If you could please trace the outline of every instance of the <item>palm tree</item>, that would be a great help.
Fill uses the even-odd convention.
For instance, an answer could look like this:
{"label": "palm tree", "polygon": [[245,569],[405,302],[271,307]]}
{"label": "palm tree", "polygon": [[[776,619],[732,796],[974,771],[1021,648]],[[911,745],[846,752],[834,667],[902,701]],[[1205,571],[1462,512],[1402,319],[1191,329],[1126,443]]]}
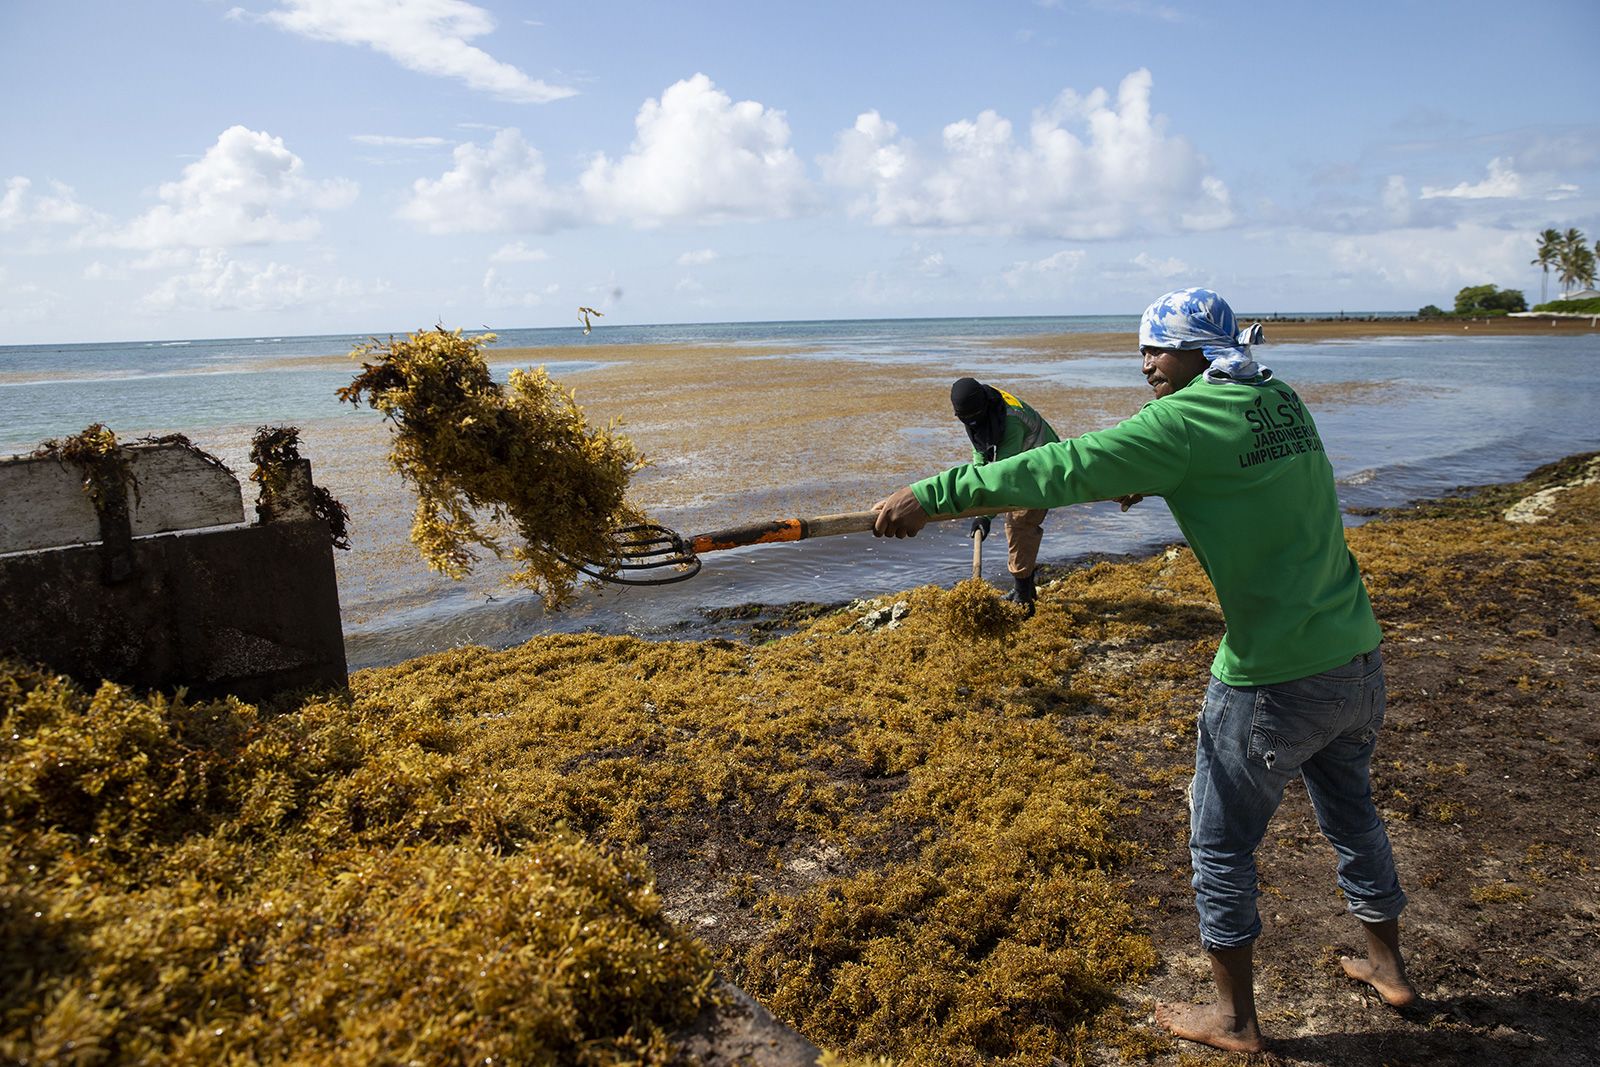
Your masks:
{"label": "palm tree", "polygon": [[1592,289],[1596,283],[1597,265],[1596,254],[1585,245],[1579,245],[1577,282],[1587,288]]}
{"label": "palm tree", "polygon": [[1562,237],[1560,250],[1557,257],[1558,277],[1563,286],[1563,295],[1576,289],[1580,281],[1592,283],[1594,276],[1594,255],[1589,249],[1583,233],[1575,228],[1569,228]]}
{"label": "palm tree", "polygon": [[1548,228],[1540,234],[1536,258],[1530,261],[1531,265],[1541,266],[1542,271],[1541,302],[1547,301],[1548,278],[1551,267],[1559,261],[1560,250],[1563,240],[1562,234],[1554,228]]}

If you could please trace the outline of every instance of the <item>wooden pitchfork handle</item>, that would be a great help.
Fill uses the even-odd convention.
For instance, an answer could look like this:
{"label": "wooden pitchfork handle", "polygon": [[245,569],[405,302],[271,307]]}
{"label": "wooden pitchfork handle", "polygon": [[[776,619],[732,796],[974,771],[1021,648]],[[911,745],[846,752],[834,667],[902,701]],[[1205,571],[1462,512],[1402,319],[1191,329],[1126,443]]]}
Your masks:
{"label": "wooden pitchfork handle", "polygon": [[[753,545],[798,541],[818,537],[872,531],[877,514],[874,510],[803,518],[794,518],[734,527],[688,538],[662,525],[648,522],[625,526],[616,531],[617,544],[613,555],[603,560],[567,560],[576,571],[598,580],[619,585],[654,586],[686,581],[700,571],[702,553]],[[1003,514],[1010,508],[974,508],[955,515],[930,515],[930,521]]]}
{"label": "wooden pitchfork handle", "polygon": [[[792,518],[729,528],[686,538],[683,545],[695,554],[759,544],[789,542],[821,537],[872,531],[877,513],[875,511],[861,511],[804,518]],[[1003,514],[1015,508],[973,508],[957,514],[929,516],[931,522]]]}

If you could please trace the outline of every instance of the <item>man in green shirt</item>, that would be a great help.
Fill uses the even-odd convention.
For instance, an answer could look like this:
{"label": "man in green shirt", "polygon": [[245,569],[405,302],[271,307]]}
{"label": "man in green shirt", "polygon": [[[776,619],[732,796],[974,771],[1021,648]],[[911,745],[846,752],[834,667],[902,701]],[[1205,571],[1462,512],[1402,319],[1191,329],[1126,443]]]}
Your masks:
{"label": "man in green shirt", "polygon": [[1366,935],[1367,957],[1342,959],[1346,974],[1373,986],[1388,1003],[1403,1007],[1417,998],[1404,973],[1397,919],[1405,903],[1384,826],[1371,798],[1369,766],[1386,705],[1379,631],[1355,560],[1345,542],[1333,475],[1312,417],[1294,390],[1253,359],[1250,344],[1261,341],[1260,325],[1239,331],[1231,308],[1212,290],[1187,289],[1168,294],[1147,308],[1140,325],[1141,368],[1156,397],[1135,416],[1104,430],[1042,446],[1008,460],[947,470],[879,501],[876,535],[912,537],[931,517],[978,507],[1050,507],[1101,500],[1162,496],[1212,582],[1226,623],[1199,718],[1191,808],[1190,847],[1202,944],[1211,957],[1216,1003],[1158,1005],[1157,1020],[1180,1037],[1234,1051],[1264,1049],[1253,997],[1253,944],[1259,933],[1255,852],[1290,780],[1303,778],[1321,828],[1338,855],[1338,883]]}
{"label": "man in green shirt", "polygon": [[[951,398],[954,414],[966,430],[973,449],[973,463],[978,465],[1012,457],[1042,444],[1059,440],[1051,425],[1031,407],[1008,392],[964,376],[952,385]],[[1005,531],[1008,549],[1008,567],[1015,587],[1009,597],[1022,605],[1030,617],[1034,613],[1036,598],[1035,572],[1047,509],[1035,508],[1008,512],[1005,516]],[[973,521],[973,528],[987,536],[991,519],[984,517]]]}

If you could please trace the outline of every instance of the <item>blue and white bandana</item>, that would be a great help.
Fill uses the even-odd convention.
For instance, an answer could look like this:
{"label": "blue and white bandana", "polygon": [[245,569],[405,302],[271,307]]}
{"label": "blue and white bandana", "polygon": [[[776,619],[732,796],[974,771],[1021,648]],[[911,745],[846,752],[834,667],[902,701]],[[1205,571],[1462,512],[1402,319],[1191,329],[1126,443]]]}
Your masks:
{"label": "blue and white bandana", "polygon": [[1251,356],[1251,346],[1262,341],[1265,335],[1259,322],[1239,331],[1232,308],[1216,292],[1202,288],[1189,288],[1168,293],[1150,305],[1143,314],[1139,334],[1141,347],[1200,349],[1209,364],[1204,377],[1212,382],[1269,380],[1272,372],[1258,363]]}

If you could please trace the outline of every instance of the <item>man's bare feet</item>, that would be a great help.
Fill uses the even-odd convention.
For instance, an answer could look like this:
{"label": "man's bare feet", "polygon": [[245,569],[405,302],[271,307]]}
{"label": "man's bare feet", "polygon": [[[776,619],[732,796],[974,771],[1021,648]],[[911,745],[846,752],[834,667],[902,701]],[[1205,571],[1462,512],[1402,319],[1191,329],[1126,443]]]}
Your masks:
{"label": "man's bare feet", "polygon": [[1403,974],[1377,964],[1370,960],[1345,956],[1340,958],[1342,968],[1349,978],[1371,985],[1386,1003],[1397,1008],[1404,1008],[1417,1003],[1418,995]]}
{"label": "man's bare feet", "polygon": [[1216,1004],[1198,1004],[1159,1002],[1154,1010],[1157,1022],[1178,1037],[1227,1051],[1244,1052],[1260,1052],[1267,1046],[1254,1019],[1242,1024],[1220,1012]]}

